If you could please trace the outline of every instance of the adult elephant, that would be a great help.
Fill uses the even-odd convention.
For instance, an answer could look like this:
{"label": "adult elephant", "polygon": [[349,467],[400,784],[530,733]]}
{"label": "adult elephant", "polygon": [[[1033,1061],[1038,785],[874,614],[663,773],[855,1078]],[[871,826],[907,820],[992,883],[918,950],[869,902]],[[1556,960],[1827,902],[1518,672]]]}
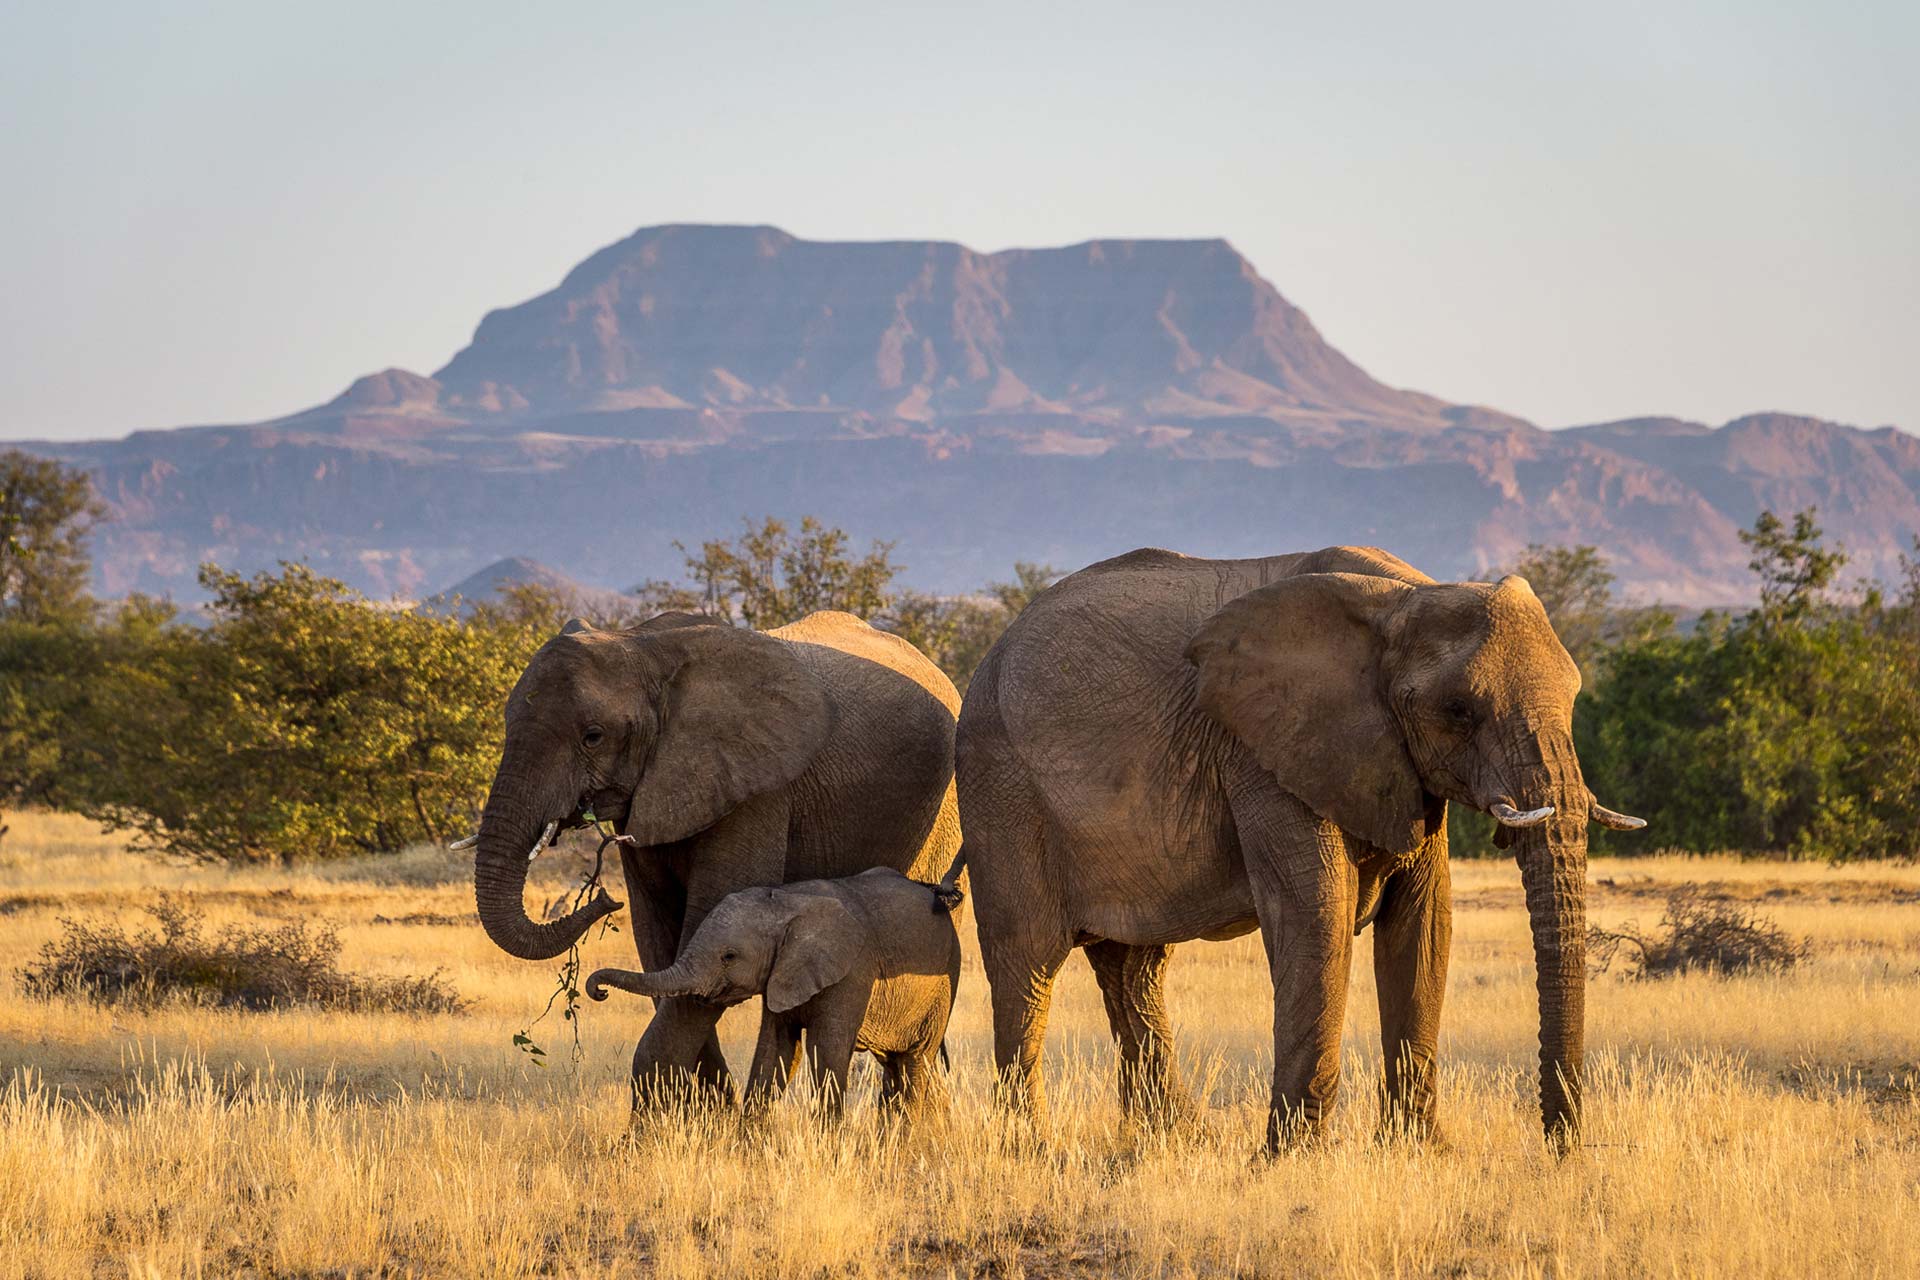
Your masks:
{"label": "adult elephant", "polygon": [[1372,923],[1385,1067],[1383,1120],[1426,1132],[1434,1122],[1432,1072],[1451,933],[1444,803],[1459,801],[1496,817],[1520,864],[1538,968],[1542,1121],[1560,1143],[1576,1140],[1583,1050],[1586,822],[1631,829],[1645,824],[1599,806],[1583,782],[1570,731],[1579,675],[1524,579],[1443,585],[1378,549],[1338,547],[1305,554],[1223,562],[1146,549],[1091,566],[1049,587],[1006,631],[972,679],[960,718],[956,769],[1002,1085],[1039,1120],[1045,1113],[1040,1054],[1052,981],[1073,946],[1087,947],[1119,1046],[1123,1103],[1181,1102],[1161,984],[1172,943],[1262,931],[1276,999],[1270,1147],[1318,1133],[1335,1093],[1353,936]]}
{"label": "adult elephant", "polygon": [[[764,634],[693,615],[670,614],[619,632],[596,630],[575,619],[538,651],[508,697],[504,749],[477,832],[475,883],[478,914],[491,940],[513,956],[534,960],[554,958],[620,905],[603,891],[564,919],[535,924],[522,900],[529,863],[559,827],[583,825],[589,811],[630,838],[621,851],[637,951],[645,969],[665,968],[712,907],[736,889],[847,875],[882,865],[931,881],[944,873],[960,842],[951,769],[958,696],[951,682],[912,645],[845,613],[821,612]],[[632,1061],[636,1104],[689,1073],[729,1101],[735,1092],[715,1031],[722,1007],[689,997],[660,1000]]]}

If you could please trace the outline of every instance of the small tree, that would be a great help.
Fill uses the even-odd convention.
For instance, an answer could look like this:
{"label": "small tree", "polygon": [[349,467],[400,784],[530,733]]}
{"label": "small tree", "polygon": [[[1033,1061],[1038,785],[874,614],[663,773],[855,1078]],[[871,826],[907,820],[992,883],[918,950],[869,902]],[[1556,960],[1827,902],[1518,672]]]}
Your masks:
{"label": "small tree", "polygon": [[86,549],[90,529],[103,513],[85,473],[11,449],[0,454],[0,620],[51,621],[71,619],[88,612],[87,582],[91,566]]}
{"label": "small tree", "polygon": [[1816,509],[1810,507],[1795,514],[1790,527],[1771,511],[1762,512],[1752,529],[1739,534],[1741,540],[1754,554],[1748,565],[1760,577],[1760,621],[1767,625],[1796,624],[1825,601],[1825,595],[1847,558],[1842,547],[1827,548],[1822,545],[1823,532],[1815,522]]}
{"label": "small tree", "polygon": [[[85,473],[17,451],[0,452],[0,805],[55,802],[66,766],[68,726],[93,661],[92,638],[86,625],[94,608],[86,592],[90,566],[86,548],[89,531],[102,512]],[[8,826],[0,817],[0,838]]]}
{"label": "small tree", "polygon": [[852,554],[848,534],[811,516],[803,517],[797,531],[770,515],[756,526],[750,519],[738,539],[707,540],[696,555],[679,542],[673,544],[686,558],[687,581],[681,585],[654,579],[634,589],[649,609],[701,612],[758,630],[771,630],[822,609],[839,609],[864,618],[880,613],[890,602],[889,588],[900,567],[891,561],[892,543],[875,541],[863,557]]}
{"label": "small tree", "polygon": [[1059,574],[1050,566],[1021,561],[1016,563],[1012,581],[990,583],[978,596],[938,596],[912,591],[900,592],[887,614],[875,624],[906,638],[938,665],[964,694],[972,675],[1009,624]]}
{"label": "small tree", "polygon": [[328,856],[395,849],[418,840],[440,841],[470,831],[499,757],[502,704],[532,651],[552,633],[550,627],[490,616],[469,621],[377,605],[302,565],[284,565],[279,572],[246,577],[206,565],[200,579],[212,596],[212,626],[202,629],[125,617],[102,640],[101,672],[73,737],[87,756],[82,770],[101,816],[169,852],[230,861]]}

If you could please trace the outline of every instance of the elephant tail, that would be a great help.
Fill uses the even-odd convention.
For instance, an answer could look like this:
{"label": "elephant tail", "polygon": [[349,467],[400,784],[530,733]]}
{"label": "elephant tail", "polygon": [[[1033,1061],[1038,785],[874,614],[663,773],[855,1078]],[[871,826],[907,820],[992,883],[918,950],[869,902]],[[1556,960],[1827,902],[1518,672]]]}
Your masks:
{"label": "elephant tail", "polygon": [[960,906],[965,898],[965,891],[959,886],[959,880],[965,870],[966,858],[964,842],[940,883],[933,888],[935,912],[950,914]]}
{"label": "elephant tail", "polygon": [[951,1063],[946,1041],[944,1036],[939,1046],[938,1057],[943,1073],[951,1074]]}

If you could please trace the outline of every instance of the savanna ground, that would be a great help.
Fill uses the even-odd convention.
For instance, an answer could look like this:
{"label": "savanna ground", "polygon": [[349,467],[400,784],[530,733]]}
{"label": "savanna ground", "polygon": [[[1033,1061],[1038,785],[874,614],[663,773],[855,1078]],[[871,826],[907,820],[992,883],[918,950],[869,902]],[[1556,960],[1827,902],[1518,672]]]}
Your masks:
{"label": "savanna ground", "polygon": [[[553,991],[554,967],[509,960],[478,929],[462,862],[434,851],[315,870],[218,870],[141,860],[78,818],[22,814],[0,852],[0,1275],[1033,1275],[1913,1275],[1920,1262],[1920,868],[1664,858],[1593,864],[1593,919],[1655,923],[1667,888],[1687,881],[1756,906],[1812,945],[1808,960],[1785,974],[1592,983],[1587,1146],[1565,1162],[1550,1158],[1536,1131],[1531,957],[1516,871],[1508,863],[1456,863],[1456,940],[1443,1048],[1443,1147],[1374,1140],[1378,1045],[1366,939],[1357,948],[1342,1110],[1324,1149],[1256,1161],[1267,1091],[1269,987],[1255,939],[1182,947],[1171,974],[1171,1007],[1209,1110],[1201,1130],[1161,1136],[1130,1131],[1117,1113],[1105,1021],[1089,970],[1076,958],[1057,989],[1049,1050],[1055,1135],[1045,1148],[1016,1140],[992,1110],[987,994],[972,948],[952,1029],[954,1116],[946,1130],[902,1136],[873,1123],[869,1072],[841,1131],[820,1137],[796,1094],[756,1130],[722,1120],[629,1132],[624,1073],[645,1009],[632,997],[585,1005],[577,1066],[558,1015],[534,1029],[550,1058],[543,1068],[510,1042]],[[308,918],[337,924],[346,968],[381,976],[444,970],[468,1005],[456,1014],[229,1011],[175,1003],[150,1010],[24,998],[14,976],[68,916],[136,922],[161,889],[183,895],[213,923]],[[743,1069],[756,1015],[743,1008],[722,1023],[728,1054]],[[585,963],[631,962],[630,941],[621,933],[593,940]],[[531,905],[565,888],[559,858]]]}

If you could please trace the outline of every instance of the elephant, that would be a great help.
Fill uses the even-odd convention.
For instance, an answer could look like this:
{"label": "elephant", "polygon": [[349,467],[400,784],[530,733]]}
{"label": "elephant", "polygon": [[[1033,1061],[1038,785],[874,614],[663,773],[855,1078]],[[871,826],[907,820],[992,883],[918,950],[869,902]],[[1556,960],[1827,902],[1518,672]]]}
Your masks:
{"label": "elephant", "polygon": [[1538,970],[1541,1122],[1562,1151],[1576,1143],[1583,1060],[1586,822],[1629,830],[1646,824],[1600,805],[1584,784],[1570,727],[1579,674],[1525,580],[1442,584],[1375,547],[1333,547],[1309,553],[1219,561],[1148,548],[1090,566],[1050,586],[1007,628],[971,680],[960,717],[955,760],[975,916],[991,998],[1001,1093],[1039,1124],[1046,1118],[1041,1052],[1052,981],[1074,946],[1087,949],[1120,1053],[1120,1099],[1130,1113],[1164,1118],[1190,1107],[1177,1070],[1161,986],[1173,943],[1261,932],[1274,990],[1274,1057],[1267,1149],[1315,1140],[1335,1099],[1353,937],[1372,925],[1383,1051],[1382,1127],[1428,1135],[1435,1130],[1433,1070],[1451,935],[1445,804],[1453,801],[1493,815],[1520,866]]}
{"label": "elephant", "polygon": [[783,1092],[797,1065],[803,1030],[816,1088],[828,1117],[839,1118],[853,1052],[872,1052],[883,1064],[882,1109],[914,1118],[945,1112],[947,1094],[937,1065],[960,971],[960,947],[949,894],[888,868],[874,868],[851,877],[737,891],[721,901],[695,930],[673,965],[646,974],[610,968],[594,971],[585,987],[592,1000],[605,1000],[608,986],[659,999],[694,997],[724,1008],[763,994],[765,1014],[746,1093],[749,1111],[761,1110]]}
{"label": "elephant", "polygon": [[[478,917],[492,941],[514,957],[537,960],[558,956],[619,904],[603,890],[563,919],[535,924],[522,902],[529,864],[559,829],[610,820],[623,838],[620,856],[631,907],[631,932],[644,969],[665,969],[716,904],[740,889],[839,876],[882,865],[931,881],[947,868],[960,844],[951,764],[958,695],[950,681],[912,645],[849,614],[824,611],[763,634],[692,614],[667,614],[623,630],[598,630],[575,618],[533,656],[506,701],[504,749],[474,836]],[[693,995],[661,999],[632,1059],[635,1108],[688,1092],[730,1105],[737,1096],[716,1032],[721,1006]]]}

